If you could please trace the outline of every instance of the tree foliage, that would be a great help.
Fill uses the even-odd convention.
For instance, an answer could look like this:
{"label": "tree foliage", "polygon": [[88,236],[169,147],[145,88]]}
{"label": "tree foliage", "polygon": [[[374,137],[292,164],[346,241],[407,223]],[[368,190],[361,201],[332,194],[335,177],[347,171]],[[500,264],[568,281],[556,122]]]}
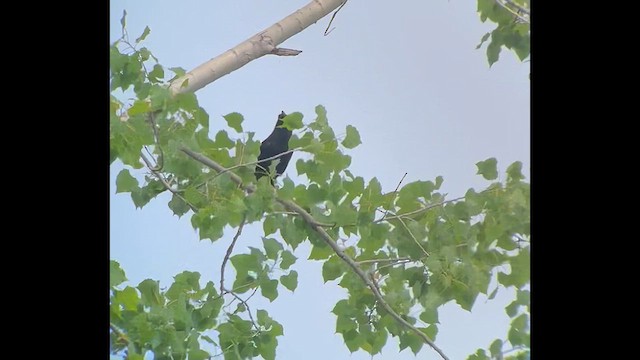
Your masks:
{"label": "tree foliage", "polygon": [[[437,340],[440,307],[453,301],[470,312],[479,294],[494,298],[499,288],[517,288],[517,298],[505,310],[512,320],[508,334],[469,356],[469,360],[497,358],[512,348],[504,358],[523,359],[529,357],[529,185],[522,174],[522,164],[516,161],[501,172],[494,157],[477,163],[477,173],[488,182],[482,190],[470,189],[461,198],[449,199],[439,191],[444,178],[407,183],[392,192],[384,192],[377,178],[365,179],[349,171],[351,160],[348,151],[362,143],[357,129],[350,125],[336,133],[329,123],[324,106],[316,106],[314,118],[308,120],[300,113],[288,114],[283,123],[294,131],[288,147],[306,155],[295,163],[296,172],[308,180],[297,184],[286,176],[275,190],[265,178],[256,182],[253,172],[260,147],[252,132],[244,130],[241,113],[228,114],[211,129],[209,116],[192,93],[171,96],[167,88],[171,75],[184,75],[184,69],[163,67],[148,49],[140,45],[149,32],[148,27],[132,44],[125,35],[111,46],[110,162],[120,161],[125,167],[116,178],[116,192],[129,193],[135,206],[142,208],[166,190],[173,194],[167,205],[176,216],[188,216],[201,239],[217,241],[230,229],[236,229],[236,238],[245,224],[262,222],[263,238],[262,248],[252,248],[246,253],[230,253],[222,261],[235,269],[235,277],[217,285],[210,281],[202,287],[199,273],[185,271],[175,276],[167,290],[161,290],[157,281],[148,279],[133,287],[124,285],[127,276],[116,261],[111,260],[111,353],[141,360],[148,351],[157,359],[206,359],[223,353],[224,359],[275,358],[279,335],[283,336],[283,327],[263,309],[252,309],[247,299],[255,295],[275,302],[282,291],[295,291],[298,282],[295,249],[306,240],[312,245],[310,259],[321,261],[324,280],[344,288],[349,296],[337,302],[332,311],[336,318],[336,332],[341,334],[348,350],[378,354],[391,336],[398,338],[400,348],[420,352],[426,339]],[[379,291],[385,304],[411,327],[402,324],[384,306],[345,258],[350,259]],[[313,220],[287,209],[289,202],[299,205]],[[499,10],[483,10],[487,18],[500,20]],[[322,235],[323,231],[343,249],[338,253]],[[210,353],[200,348],[204,341],[215,346],[217,353]],[[226,170],[216,172],[204,159],[211,160]],[[490,288],[492,278],[497,279],[497,287]],[[190,156],[185,149],[202,157]]]}
{"label": "tree foliage", "polygon": [[499,60],[499,56],[503,47],[512,50],[522,62],[530,56],[530,13],[529,15],[530,4],[530,0],[478,0],[478,5],[477,9],[482,22],[489,20],[497,25],[495,29],[485,34],[476,48],[479,49],[487,40],[489,42],[486,49],[487,58],[490,66]]}

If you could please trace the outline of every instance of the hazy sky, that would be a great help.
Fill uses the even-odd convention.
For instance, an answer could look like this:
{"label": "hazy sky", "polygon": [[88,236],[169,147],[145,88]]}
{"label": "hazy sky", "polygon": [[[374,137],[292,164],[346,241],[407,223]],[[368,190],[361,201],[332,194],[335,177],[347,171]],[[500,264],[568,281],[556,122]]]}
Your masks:
{"label": "hazy sky", "polygon": [[[408,173],[404,181],[432,180],[440,174],[446,179],[441,189],[451,197],[462,196],[469,187],[482,188],[488,184],[476,175],[475,163],[496,156],[501,172],[513,161],[523,161],[526,176],[529,172],[529,63],[520,63],[511,52],[503,51],[499,62],[489,69],[484,49],[475,49],[482,35],[493,28],[480,22],[475,2],[438,0],[393,2],[350,0],[337,16],[330,36],[323,36],[329,17],[324,18],[280,46],[304,51],[296,57],[265,56],[196,92],[201,106],[210,114],[212,132],[227,126],[221,115],[236,111],[244,115],[243,129],[254,132],[259,140],[270,134],[278,113],[300,111],[308,122],[315,117],[314,107],[320,103],[327,108],[329,123],[339,135],[349,123],[359,130],[363,144],[347,153],[352,156],[351,172],[368,180],[377,176],[385,192],[393,190],[404,173]],[[111,0],[111,42],[120,37],[120,17],[126,8],[128,31],[133,41],[147,25],[152,32],[144,43],[166,68],[178,66],[189,70],[232,47],[307,4],[308,0],[215,1]],[[144,208],[136,210],[128,194],[115,194],[115,177],[123,166],[115,162],[111,169],[111,258],[119,261],[134,286],[147,277],[161,281],[161,287],[170,285],[174,275],[184,270],[201,272],[203,281],[219,282],[219,264],[234,233],[229,232],[217,242],[199,241],[187,215],[179,219],[165,206],[171,197],[164,193]],[[350,355],[340,335],[335,333],[335,316],[330,312],[337,301],[347,296],[334,282],[323,284],[320,262],[306,260],[310,248],[304,244],[295,251],[298,261],[292,268],[299,272],[299,284],[294,294],[279,286],[279,296],[273,304],[257,296],[251,299],[252,310],[264,309],[284,326],[284,336],[279,338],[277,359],[371,359],[363,350]],[[480,295],[471,315],[454,303],[441,308],[437,344],[452,359],[464,359],[479,347],[485,348],[497,337],[505,338],[510,321],[503,308],[510,300],[511,292],[502,291],[492,302]],[[247,246],[261,246],[262,225],[258,223],[245,227],[234,253],[247,252]],[[382,353],[374,359],[416,359],[409,349],[398,354],[397,342],[390,337]],[[298,183],[295,164],[300,155],[294,154],[286,174]],[[418,358],[435,360],[439,356],[425,345]]]}

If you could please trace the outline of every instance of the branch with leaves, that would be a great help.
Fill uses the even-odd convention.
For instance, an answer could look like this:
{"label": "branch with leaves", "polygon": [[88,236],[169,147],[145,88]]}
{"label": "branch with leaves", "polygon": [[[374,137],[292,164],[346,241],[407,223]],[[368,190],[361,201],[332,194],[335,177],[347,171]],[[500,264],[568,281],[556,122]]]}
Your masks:
{"label": "branch with leaves", "polygon": [[[306,211],[300,206],[289,200],[285,200],[275,197],[276,201],[281,204],[288,210],[299,214],[303,219],[322,239],[360,278],[372,292],[378,302],[396,321],[412,331],[435,350],[444,360],[448,360],[448,358],[444,353],[427,335],[405,320],[394,310],[388,304],[380,292],[376,284],[370,278],[360,267],[357,262],[350,258],[331,237],[319,223]],[[181,145],[180,150],[195,160],[219,172],[226,172],[226,169],[214,161]],[[250,193],[256,190],[253,185],[243,185],[242,179],[233,173],[229,173],[230,179]]]}

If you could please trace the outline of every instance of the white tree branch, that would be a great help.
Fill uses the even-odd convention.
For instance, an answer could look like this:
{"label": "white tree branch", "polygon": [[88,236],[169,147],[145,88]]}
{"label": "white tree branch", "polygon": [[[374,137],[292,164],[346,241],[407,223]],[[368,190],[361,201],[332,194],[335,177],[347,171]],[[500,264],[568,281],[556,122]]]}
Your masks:
{"label": "white tree branch", "polygon": [[170,86],[170,90],[175,94],[186,92],[194,92],[214,81],[242,67],[251,61],[268,54],[272,54],[286,56],[295,55],[296,50],[285,49],[277,50],[277,46],[322,18],[343,4],[347,0],[313,0],[307,5],[231,49],[188,72],[184,76],[174,80]]}

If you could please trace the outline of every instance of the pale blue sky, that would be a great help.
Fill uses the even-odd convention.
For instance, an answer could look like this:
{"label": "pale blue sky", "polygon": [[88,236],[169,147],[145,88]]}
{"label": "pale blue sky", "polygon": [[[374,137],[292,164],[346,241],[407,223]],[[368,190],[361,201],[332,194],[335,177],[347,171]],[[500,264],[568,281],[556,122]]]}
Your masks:
{"label": "pale blue sky", "polygon": [[[245,115],[244,130],[254,131],[259,140],[271,133],[277,113],[299,111],[312,120],[316,104],[326,107],[330,124],[340,134],[348,123],[359,130],[363,144],[348,153],[353,157],[350,171],[367,179],[378,177],[385,191],[392,191],[406,171],[405,183],[444,176],[443,190],[451,198],[463,195],[468,188],[487,186],[476,173],[475,162],[495,156],[502,171],[513,161],[522,161],[527,176],[530,162],[529,63],[520,63],[512,53],[503,51],[499,62],[489,69],[484,49],[474,50],[482,35],[493,27],[480,23],[475,2],[438,0],[394,2],[350,0],[336,17],[331,35],[323,36],[329,16],[281,45],[303,51],[298,57],[263,57],[196,92],[200,103],[209,113],[213,132],[226,125],[221,115],[236,111]],[[111,5],[111,41],[119,37],[122,9],[127,9],[128,32],[133,41],[147,25],[152,30],[145,44],[165,67],[179,66],[189,70],[230,48],[308,3],[308,0],[284,1],[221,1],[112,0]],[[219,281],[219,264],[232,236],[231,232],[217,242],[200,241],[187,216],[179,219],[165,206],[170,197],[162,194],[141,210],[136,210],[128,194],[115,194],[115,177],[122,167],[115,163],[111,169],[111,258],[120,262],[134,286],[146,278],[160,279],[162,286],[169,286],[174,275],[184,270],[201,272],[203,281]],[[310,249],[305,244],[295,251],[299,260],[293,267],[301,275],[295,294],[279,287],[279,298],[272,304],[256,295],[251,301],[252,311],[262,308],[283,325],[285,336],[279,339],[277,359],[371,359],[365,352],[350,353],[335,330],[335,316],[329,312],[346,293],[334,283],[323,284],[320,262],[305,260]],[[437,343],[451,359],[463,359],[480,347],[486,348],[495,337],[506,337],[509,320],[503,308],[510,300],[510,293],[502,292],[488,303],[480,296],[471,314],[452,303],[441,309]],[[261,223],[246,227],[234,251],[245,252],[248,246],[260,246]],[[374,359],[416,359],[408,349],[398,354],[397,342],[390,337],[382,353]],[[294,154],[286,174],[296,182],[295,163],[300,154]],[[439,358],[426,345],[417,358]]]}

